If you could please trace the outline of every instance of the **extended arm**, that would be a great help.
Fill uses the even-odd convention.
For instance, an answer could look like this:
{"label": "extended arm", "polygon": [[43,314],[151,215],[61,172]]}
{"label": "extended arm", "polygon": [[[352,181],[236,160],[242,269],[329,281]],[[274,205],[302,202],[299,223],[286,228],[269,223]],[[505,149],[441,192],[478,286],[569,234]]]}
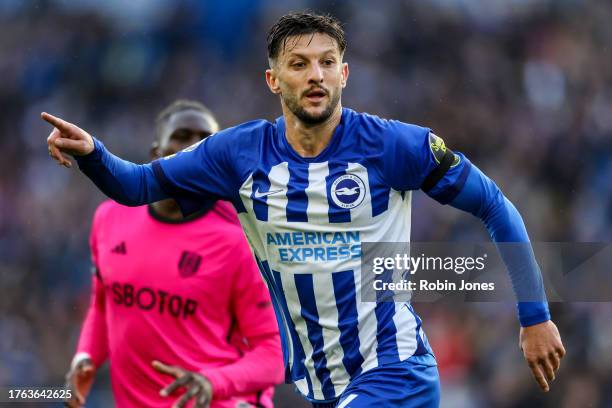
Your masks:
{"label": "extended arm", "polygon": [[138,165],[121,159],[111,154],[102,143],[77,126],[44,112],[41,117],[55,127],[47,140],[49,155],[61,165],[71,168],[72,164],[65,154],[73,156],[77,161],[81,170],[107,195],[119,203],[130,206],[137,206],[169,198],[176,199],[184,215],[188,215],[202,208],[202,204],[219,199],[234,200],[242,180],[235,171],[234,167],[237,162],[234,156],[244,136],[252,133],[260,134],[263,128],[253,124],[227,129],[171,156],[143,165]]}
{"label": "extended arm", "polygon": [[443,204],[448,204],[473,214],[484,222],[506,265],[518,303],[518,313],[521,324],[520,335],[520,346],[536,380],[544,392],[550,389],[547,381],[552,381],[565,353],[558,330],[550,318],[541,275],[522,219],[514,206],[504,196],[494,182],[488,178],[462,154],[453,152],[445,146],[444,141],[427,129],[391,121],[389,128],[392,134],[384,139],[384,155],[387,159],[382,166],[384,176],[392,187],[399,191],[421,188],[430,196]]}
{"label": "extended arm", "polygon": [[[520,322],[523,327],[529,326],[550,320],[550,315],[539,268],[536,261],[523,220],[515,207],[502,193],[493,181],[484,175],[477,167],[472,165],[462,190],[449,204],[454,207],[471,213],[483,221],[493,241],[498,244],[498,248],[506,265],[518,302],[518,313]],[[506,245],[502,243],[514,243]]]}
{"label": "extended arm", "polygon": [[541,275],[522,218],[512,203],[505,197],[497,186],[476,167],[472,165],[463,187],[457,196],[452,199],[450,205],[471,213],[483,221],[492,239],[496,243],[507,268],[518,302],[518,312],[521,328],[519,342],[525,358],[537,382],[544,391],[549,391],[548,381],[555,380],[555,372],[560,368],[560,361],[565,352],[558,330],[551,320]]}
{"label": "extended arm", "polygon": [[[389,185],[399,191],[420,188],[440,203],[447,204],[471,213],[483,220],[493,240],[497,244],[508,270],[518,302],[519,318],[522,326],[534,325],[550,319],[540,272],[534,256],[524,224],[517,210],[503,195],[493,181],[488,178],[462,154],[453,152],[445,146],[444,141],[428,129],[396,122],[388,122],[387,126],[390,134],[383,139],[383,153],[382,172]],[[500,244],[510,242],[516,244]]]}
{"label": "extended arm", "polygon": [[124,205],[135,206],[146,204],[168,198],[155,178],[151,164],[139,165],[125,161],[113,155],[105,149],[104,145],[95,139],[85,131],[77,126],[47,113],[42,113],[41,118],[55,127],[47,139],[49,155],[60,164],[66,167],[72,167],[71,163],[63,154],[67,154],[75,157],[82,171],[109,197]]}
{"label": "extended arm", "polygon": [[123,160],[109,152],[100,141],[93,139],[95,148],[91,153],[85,156],[75,156],[82,172],[87,175],[102,192],[119,203],[130,206],[136,206],[158,201],[168,197],[157,181],[151,164],[139,165]]}

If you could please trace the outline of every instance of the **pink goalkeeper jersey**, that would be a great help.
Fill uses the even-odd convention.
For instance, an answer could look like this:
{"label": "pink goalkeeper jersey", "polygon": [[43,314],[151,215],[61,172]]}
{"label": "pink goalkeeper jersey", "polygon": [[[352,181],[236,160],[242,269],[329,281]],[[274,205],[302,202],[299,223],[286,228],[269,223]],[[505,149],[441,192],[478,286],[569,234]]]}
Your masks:
{"label": "pink goalkeeper jersey", "polygon": [[219,202],[204,215],[190,221],[173,223],[156,219],[146,206],[131,208],[108,200],[98,208],[94,218],[90,244],[96,269],[91,305],[81,332],[77,352],[90,354],[97,367],[109,358],[113,393],[118,407],[169,407],[183,392],[178,392],[167,398],[159,397],[159,391],[174,379],[159,373],[152,368],[151,361],[156,360],[204,374],[212,383],[214,392],[212,407],[271,406],[272,386],[283,379],[283,365],[278,330],[267,290],[260,276],[233,209],[227,203]]}

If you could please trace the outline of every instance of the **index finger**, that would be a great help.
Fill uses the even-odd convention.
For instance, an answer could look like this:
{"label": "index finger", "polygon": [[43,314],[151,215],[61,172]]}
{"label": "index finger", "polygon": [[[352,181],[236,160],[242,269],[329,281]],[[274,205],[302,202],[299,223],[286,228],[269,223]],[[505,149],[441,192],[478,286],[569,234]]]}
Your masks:
{"label": "index finger", "polygon": [[46,112],[42,112],[41,114],[41,118],[49,123],[58,129],[63,132],[70,132],[71,130],[71,124],[62,119],[58,117],[56,117]]}
{"label": "index finger", "polygon": [[170,375],[176,377],[178,377],[183,373],[175,367],[167,365],[159,361],[155,360],[152,363],[153,368],[160,372],[164,374]]}

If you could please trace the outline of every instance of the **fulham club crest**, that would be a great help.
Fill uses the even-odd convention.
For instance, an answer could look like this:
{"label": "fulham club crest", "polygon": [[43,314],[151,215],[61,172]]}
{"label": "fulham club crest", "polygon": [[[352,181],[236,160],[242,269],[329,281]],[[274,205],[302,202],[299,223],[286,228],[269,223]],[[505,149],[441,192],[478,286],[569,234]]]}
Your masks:
{"label": "fulham club crest", "polygon": [[194,275],[198,270],[200,266],[202,259],[201,255],[194,252],[188,251],[183,251],[180,258],[178,266],[179,274],[182,277],[189,277]]}

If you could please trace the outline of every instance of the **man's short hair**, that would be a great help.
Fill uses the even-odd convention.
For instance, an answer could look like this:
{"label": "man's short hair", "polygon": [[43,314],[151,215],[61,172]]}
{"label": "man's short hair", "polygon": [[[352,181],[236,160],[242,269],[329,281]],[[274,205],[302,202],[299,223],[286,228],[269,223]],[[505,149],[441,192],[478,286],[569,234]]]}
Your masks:
{"label": "man's short hair", "polygon": [[178,99],[166,107],[158,114],[155,122],[156,126],[156,139],[159,140],[163,126],[170,117],[176,113],[190,110],[200,112],[211,119],[216,122],[216,119],[214,115],[206,106],[199,102],[192,100],[182,99]]}
{"label": "man's short hair", "polygon": [[345,51],[347,45],[344,31],[339,20],[332,16],[327,14],[318,14],[313,12],[306,11],[302,12],[294,12],[283,16],[270,28],[267,38],[268,59],[275,60],[284,48],[289,37],[307,34],[323,33],[336,40],[341,54]]}

